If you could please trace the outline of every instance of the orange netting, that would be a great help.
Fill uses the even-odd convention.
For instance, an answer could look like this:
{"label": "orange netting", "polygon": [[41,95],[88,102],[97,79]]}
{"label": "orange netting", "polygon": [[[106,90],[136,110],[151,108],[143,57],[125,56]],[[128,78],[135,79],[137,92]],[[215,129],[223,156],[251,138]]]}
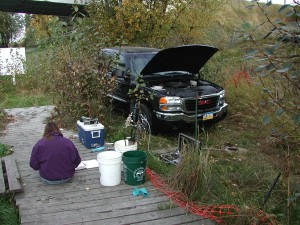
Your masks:
{"label": "orange netting", "polygon": [[[161,177],[153,171],[146,167],[146,173],[149,178],[155,187],[156,189],[160,191],[166,195],[181,208],[184,208],[190,212],[208,219],[210,219],[220,224],[224,224],[224,217],[234,217],[238,216],[239,209],[233,205],[224,205],[216,206],[218,205],[204,206],[200,206],[196,203],[192,202],[189,202],[187,197],[181,192],[177,191],[173,191],[166,188],[167,186]],[[267,214],[266,214],[261,210],[259,210],[256,215],[259,220],[264,224],[273,224]]]}
{"label": "orange netting", "polygon": [[245,70],[241,70],[243,71],[237,72],[235,73],[233,77],[233,81],[236,88],[242,79],[243,79],[247,80],[246,81],[249,85],[251,84],[250,77],[246,71]]}

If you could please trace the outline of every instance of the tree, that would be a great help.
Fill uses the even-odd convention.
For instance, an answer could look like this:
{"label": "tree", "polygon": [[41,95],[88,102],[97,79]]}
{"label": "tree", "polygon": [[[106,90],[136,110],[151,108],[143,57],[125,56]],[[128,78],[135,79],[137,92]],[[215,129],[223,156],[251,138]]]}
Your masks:
{"label": "tree", "polygon": [[160,48],[177,45],[195,43],[204,32],[207,27],[214,21],[215,12],[222,9],[222,5],[228,0],[218,0],[214,1],[200,0],[148,0],[144,1],[138,0],[123,0],[121,5],[119,1],[112,1],[110,6],[102,7],[97,7],[98,2],[92,2],[88,8],[89,15],[94,19],[98,21],[97,33],[102,33],[114,40],[125,39],[129,45],[160,47]]}
{"label": "tree", "polygon": [[23,26],[23,16],[19,14],[16,14],[4,12],[0,12],[0,46],[3,47],[8,47],[10,43],[12,43],[14,40],[20,33]]}
{"label": "tree", "polygon": [[27,14],[25,17],[25,44],[26,46],[35,45],[43,43],[44,44],[51,41],[51,33],[49,25],[50,24],[58,18],[60,21],[64,22],[69,25],[70,25],[70,21],[73,19],[70,17],[62,16],[56,17],[58,16],[46,15],[33,15]]}
{"label": "tree", "polygon": [[[299,108],[300,102],[299,98],[300,94],[300,71],[299,67],[300,63],[300,24],[299,22],[300,4],[295,0],[296,5],[284,5],[280,7],[278,12],[282,18],[278,18],[274,21],[270,19],[269,13],[267,11],[267,7],[271,6],[271,1],[264,5],[261,4],[256,0],[256,6],[260,9],[262,14],[265,16],[265,20],[258,26],[252,29],[251,24],[245,23],[243,27],[248,31],[244,36],[251,42],[251,47],[248,51],[245,59],[255,59],[256,65],[257,66],[254,70],[262,84],[264,93],[268,96],[269,102],[264,103],[274,111],[276,117],[281,117],[282,126],[285,125],[292,126],[296,129],[299,129],[300,125],[300,112]],[[255,32],[264,26],[268,26],[269,32],[260,37],[256,34],[262,34]],[[270,121],[271,117],[265,115],[264,122],[267,123]],[[293,121],[294,125],[289,123]]]}

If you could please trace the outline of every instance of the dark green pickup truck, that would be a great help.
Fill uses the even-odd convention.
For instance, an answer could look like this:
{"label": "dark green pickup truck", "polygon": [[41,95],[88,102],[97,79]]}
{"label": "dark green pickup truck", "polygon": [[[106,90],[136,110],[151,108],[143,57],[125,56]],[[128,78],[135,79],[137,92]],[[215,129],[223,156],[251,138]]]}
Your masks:
{"label": "dark green pickup truck", "polygon": [[140,113],[148,125],[152,128],[158,127],[161,122],[175,123],[179,122],[190,123],[194,123],[196,120],[201,121],[212,120],[217,121],[226,116],[228,104],[225,101],[225,92],[223,88],[209,81],[199,78],[199,71],[205,64],[219,49],[205,45],[188,45],[161,50],[153,48],[139,47],[118,47],[101,49],[100,58],[112,58],[114,63],[110,63],[107,69],[107,76],[111,77],[115,76],[117,80],[117,87],[113,93],[108,95],[116,101],[123,103],[129,107],[134,100],[127,92],[136,86],[136,77],[142,75],[145,85],[140,86],[145,94],[152,97],[140,99]]}

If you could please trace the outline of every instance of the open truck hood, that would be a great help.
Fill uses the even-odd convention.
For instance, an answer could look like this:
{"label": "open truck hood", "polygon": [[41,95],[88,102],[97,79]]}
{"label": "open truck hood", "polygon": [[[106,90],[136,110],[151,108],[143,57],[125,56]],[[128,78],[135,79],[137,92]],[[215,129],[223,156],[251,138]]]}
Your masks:
{"label": "open truck hood", "polygon": [[142,75],[149,75],[154,73],[174,71],[183,71],[188,72],[194,74],[198,73],[199,71],[206,63],[218,50],[217,48],[211,46],[205,45],[184,45],[186,46],[175,47],[162,50],[157,53],[149,62],[144,68],[141,72]]}

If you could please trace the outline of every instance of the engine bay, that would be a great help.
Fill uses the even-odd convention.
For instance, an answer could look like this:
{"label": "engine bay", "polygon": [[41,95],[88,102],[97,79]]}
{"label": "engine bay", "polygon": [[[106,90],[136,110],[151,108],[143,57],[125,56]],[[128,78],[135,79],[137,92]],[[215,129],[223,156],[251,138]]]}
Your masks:
{"label": "engine bay", "polygon": [[151,89],[158,91],[168,96],[176,96],[184,98],[189,97],[205,95],[214,94],[219,92],[218,88],[216,87],[211,83],[207,81],[202,80],[190,79],[186,79],[188,80],[172,81],[168,81],[157,83],[159,82],[152,83],[150,86]]}

